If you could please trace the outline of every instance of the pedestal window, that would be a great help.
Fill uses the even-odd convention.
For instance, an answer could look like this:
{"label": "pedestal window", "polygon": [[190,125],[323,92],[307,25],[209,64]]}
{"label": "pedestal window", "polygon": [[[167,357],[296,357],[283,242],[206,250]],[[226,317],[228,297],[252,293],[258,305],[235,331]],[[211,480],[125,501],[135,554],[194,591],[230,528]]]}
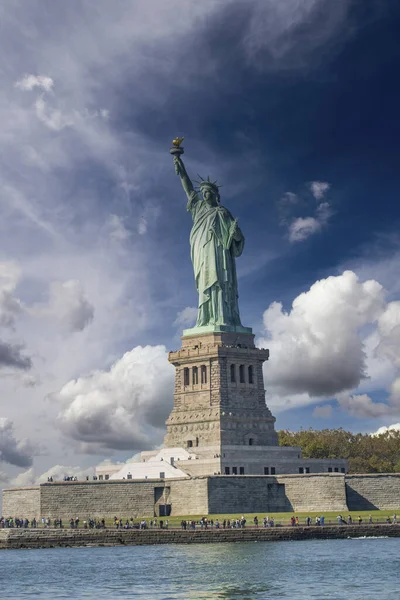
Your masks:
{"label": "pedestal window", "polygon": [[189,368],[184,368],[184,386],[189,386]]}
{"label": "pedestal window", "polygon": [[250,365],[248,368],[248,382],[249,384],[253,384],[254,383],[253,376],[253,366]]}

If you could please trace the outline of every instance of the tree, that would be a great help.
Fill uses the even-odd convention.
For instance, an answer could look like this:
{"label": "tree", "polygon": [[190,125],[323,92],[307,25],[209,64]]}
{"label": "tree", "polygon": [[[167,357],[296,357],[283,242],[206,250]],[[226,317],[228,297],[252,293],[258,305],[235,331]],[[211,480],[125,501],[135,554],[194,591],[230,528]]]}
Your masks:
{"label": "tree", "polygon": [[366,472],[368,473],[400,472],[400,431],[389,431],[379,435],[374,435],[358,433],[354,434],[341,428],[333,429],[315,430],[310,428],[295,432],[284,430],[278,431],[279,444],[283,446],[300,446],[304,458],[330,459],[343,458],[349,459],[349,473]]}

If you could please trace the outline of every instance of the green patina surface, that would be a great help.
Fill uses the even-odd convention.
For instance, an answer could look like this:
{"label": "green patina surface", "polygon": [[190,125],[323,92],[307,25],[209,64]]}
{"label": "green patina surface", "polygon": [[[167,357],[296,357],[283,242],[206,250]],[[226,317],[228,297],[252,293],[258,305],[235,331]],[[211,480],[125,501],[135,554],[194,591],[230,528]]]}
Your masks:
{"label": "green patina surface", "polygon": [[219,332],[251,333],[251,329],[241,326],[238,302],[238,290],[235,259],[242,254],[245,240],[236,220],[226,208],[221,205],[218,185],[208,180],[201,180],[199,192],[195,189],[180,156],[174,151],[175,172],[180,176],[183,187],[188,199],[187,210],[191,213],[193,224],[190,236],[191,257],[197,290],[199,296],[196,328],[185,330],[184,335],[196,335],[200,333]]}

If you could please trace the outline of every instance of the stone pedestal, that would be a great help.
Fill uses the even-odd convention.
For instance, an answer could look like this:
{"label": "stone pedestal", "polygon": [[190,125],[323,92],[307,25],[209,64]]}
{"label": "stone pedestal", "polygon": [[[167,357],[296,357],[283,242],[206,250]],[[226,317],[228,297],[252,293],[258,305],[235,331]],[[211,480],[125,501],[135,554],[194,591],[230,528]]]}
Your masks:
{"label": "stone pedestal", "polygon": [[[169,353],[169,360],[176,368],[174,400],[174,407],[166,423],[167,431],[164,442],[164,448],[193,448],[194,453],[204,459],[220,459],[224,455],[224,446],[278,446],[278,440],[274,427],[275,419],[265,404],[265,393],[262,368],[263,362],[268,359],[269,350],[255,348],[254,337],[249,328],[247,333],[216,331],[197,334],[194,328],[190,336],[186,330],[182,340],[181,350]],[[218,473],[221,468],[221,460],[215,465]]]}

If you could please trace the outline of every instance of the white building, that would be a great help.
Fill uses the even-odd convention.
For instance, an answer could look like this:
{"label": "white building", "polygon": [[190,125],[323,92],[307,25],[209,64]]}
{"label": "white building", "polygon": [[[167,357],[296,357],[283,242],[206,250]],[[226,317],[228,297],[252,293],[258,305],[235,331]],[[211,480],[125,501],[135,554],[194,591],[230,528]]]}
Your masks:
{"label": "white building", "polygon": [[179,468],[179,462],[184,461],[191,460],[194,455],[190,455],[184,448],[168,448],[154,451],[141,452],[141,461],[119,464],[115,464],[103,465],[96,467],[96,474],[99,480],[110,480],[133,479],[140,480],[151,479],[188,478],[189,476],[187,472]]}

